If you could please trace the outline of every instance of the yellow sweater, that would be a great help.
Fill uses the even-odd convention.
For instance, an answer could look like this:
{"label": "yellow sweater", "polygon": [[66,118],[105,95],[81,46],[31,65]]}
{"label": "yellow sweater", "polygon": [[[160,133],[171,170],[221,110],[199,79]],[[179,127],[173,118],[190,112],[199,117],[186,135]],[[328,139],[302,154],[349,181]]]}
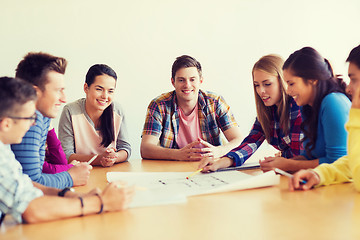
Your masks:
{"label": "yellow sweater", "polygon": [[349,116],[349,120],[346,126],[348,133],[348,155],[341,158],[331,164],[322,164],[313,170],[320,175],[320,182],[317,186],[327,185],[348,182],[354,182],[355,188],[360,192],[360,109],[351,108]]}

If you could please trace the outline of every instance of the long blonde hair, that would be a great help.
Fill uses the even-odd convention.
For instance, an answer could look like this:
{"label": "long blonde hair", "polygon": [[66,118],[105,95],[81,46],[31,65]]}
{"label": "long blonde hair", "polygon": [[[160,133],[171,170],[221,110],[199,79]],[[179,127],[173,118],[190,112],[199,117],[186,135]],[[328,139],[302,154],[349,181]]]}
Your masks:
{"label": "long blonde hair", "polygon": [[[284,134],[288,135],[290,126],[289,119],[289,97],[286,93],[286,88],[287,86],[284,80],[282,68],[284,61],[280,56],[274,54],[270,54],[262,57],[255,63],[252,72],[253,80],[254,78],[254,71],[257,70],[262,71],[271,75],[277,77],[279,83],[281,95],[280,102],[277,109],[277,113],[280,119],[280,126]],[[254,85],[254,90],[258,121],[259,121],[264,132],[266,140],[270,143],[271,133],[271,122],[273,119],[273,110],[274,106],[265,106],[260,96],[258,95]]]}

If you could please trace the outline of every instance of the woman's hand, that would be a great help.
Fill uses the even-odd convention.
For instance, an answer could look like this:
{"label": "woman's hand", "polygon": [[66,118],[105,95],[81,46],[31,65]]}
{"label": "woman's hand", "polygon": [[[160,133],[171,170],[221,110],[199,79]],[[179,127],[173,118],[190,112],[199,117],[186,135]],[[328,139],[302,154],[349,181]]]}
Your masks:
{"label": "woman's hand", "polygon": [[202,159],[198,167],[198,169],[203,169],[202,172],[210,172],[215,171],[221,168],[225,168],[230,166],[233,164],[233,160],[227,157],[222,157],[224,158],[213,159],[215,158],[206,158]]}
{"label": "woman's hand", "polygon": [[117,157],[117,154],[115,149],[113,148],[108,148],[104,153],[99,156],[100,158],[100,164],[104,167],[109,167],[113,166],[116,161]]}
{"label": "woman's hand", "polygon": [[283,169],[281,170],[287,171],[291,170],[291,166],[294,160],[281,157],[276,157],[276,156],[274,157],[265,157],[264,160],[260,161],[259,160],[261,170],[264,172],[270,171],[276,168]]}

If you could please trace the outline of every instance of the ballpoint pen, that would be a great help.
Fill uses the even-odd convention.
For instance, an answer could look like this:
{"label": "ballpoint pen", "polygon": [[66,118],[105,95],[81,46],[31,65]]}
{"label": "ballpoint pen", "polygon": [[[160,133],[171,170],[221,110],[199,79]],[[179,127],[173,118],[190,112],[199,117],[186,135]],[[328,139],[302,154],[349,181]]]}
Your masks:
{"label": "ballpoint pen", "polygon": [[[276,168],[274,168],[274,170],[275,172],[287,177],[292,178],[293,178],[293,175],[286,172],[280,169]],[[299,180],[300,184],[306,184],[307,182],[306,180],[302,179]]]}

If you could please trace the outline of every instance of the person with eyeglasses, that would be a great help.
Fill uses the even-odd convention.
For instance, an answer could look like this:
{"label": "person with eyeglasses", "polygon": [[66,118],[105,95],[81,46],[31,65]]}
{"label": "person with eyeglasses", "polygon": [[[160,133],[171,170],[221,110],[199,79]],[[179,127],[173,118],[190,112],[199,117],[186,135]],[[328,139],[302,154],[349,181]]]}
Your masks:
{"label": "person with eyeglasses", "polygon": [[13,144],[20,143],[24,135],[35,122],[38,116],[34,114],[35,110],[37,94],[32,85],[22,80],[13,78],[1,77],[0,80],[0,178],[0,225],[7,215],[11,215],[14,220],[18,223],[34,223],[66,218],[126,209],[132,198],[134,191],[134,187],[118,187],[120,183],[111,183],[102,191],[98,189],[94,189],[87,193],[81,194],[72,191],[68,188],[63,190],[44,186],[31,180],[28,175],[22,173],[22,167],[9,147],[9,144]]}
{"label": "person with eyeglasses", "polygon": [[16,77],[32,84],[37,93],[36,110],[36,125],[30,127],[20,144],[12,144],[11,149],[22,166],[23,172],[27,174],[34,181],[49,187],[64,188],[75,186],[85,185],[89,179],[90,171],[92,167],[86,163],[77,164],[66,171],[60,172],[53,174],[48,174],[43,172],[43,168],[45,156],[46,141],[49,129],[51,119],[57,116],[61,104],[66,102],[64,91],[64,75],[67,63],[65,59],[48,54],[39,52],[41,53],[28,53],[19,63],[16,70]]}
{"label": "person with eyeglasses", "polygon": [[37,121],[37,116],[35,112],[31,117],[24,117],[12,116],[8,116],[8,118],[15,119],[25,120],[29,120],[31,123],[31,125],[35,125],[36,119]]}

